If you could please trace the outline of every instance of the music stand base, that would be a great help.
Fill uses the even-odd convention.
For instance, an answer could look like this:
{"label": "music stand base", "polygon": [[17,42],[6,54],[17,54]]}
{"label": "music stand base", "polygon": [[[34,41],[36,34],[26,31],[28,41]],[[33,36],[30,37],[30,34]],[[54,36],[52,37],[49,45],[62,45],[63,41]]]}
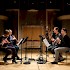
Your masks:
{"label": "music stand base", "polygon": [[30,64],[30,61],[24,61],[23,64]]}
{"label": "music stand base", "polygon": [[39,57],[37,60],[37,64],[44,64],[48,61],[46,60],[44,60],[43,57]]}
{"label": "music stand base", "polygon": [[35,59],[33,58],[29,58],[29,60],[31,60],[35,61]]}
{"label": "music stand base", "polygon": [[40,61],[38,61],[37,64],[45,64],[47,62],[44,60]]}
{"label": "music stand base", "polygon": [[21,58],[20,64],[22,64],[22,60]]}

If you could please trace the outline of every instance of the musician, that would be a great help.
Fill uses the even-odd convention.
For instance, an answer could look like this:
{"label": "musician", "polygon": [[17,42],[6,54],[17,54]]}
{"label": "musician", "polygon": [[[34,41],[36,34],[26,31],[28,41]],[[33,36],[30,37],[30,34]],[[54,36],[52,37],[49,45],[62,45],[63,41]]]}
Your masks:
{"label": "musician", "polygon": [[7,57],[10,56],[8,55],[12,53],[12,63],[16,63],[15,59],[16,53],[16,52],[15,48],[11,45],[9,46],[10,43],[7,39],[9,35],[9,30],[5,30],[4,33],[5,34],[0,37],[0,50],[4,52],[5,52],[5,57],[3,59],[6,64],[7,64]]}
{"label": "musician", "polygon": [[52,34],[52,36],[50,38],[51,44],[52,45],[47,48],[49,50],[47,51],[51,51],[54,55],[54,49],[58,47],[58,45],[56,41],[56,39],[61,37],[61,34],[59,32],[59,28],[58,27],[54,27]]}
{"label": "musician", "polygon": [[61,40],[59,37],[57,40],[57,41],[59,45],[59,47],[54,49],[55,53],[55,58],[54,62],[50,62],[53,64],[58,64],[58,62],[60,62],[64,60],[64,59],[60,57],[60,61],[59,58],[59,53],[65,52],[69,50],[70,48],[70,39],[67,34],[67,29],[66,28],[62,28],[61,32],[62,36]]}
{"label": "musician", "polygon": [[[9,34],[8,41],[11,42],[12,46],[13,45],[14,48],[15,46],[16,52],[18,54],[19,47],[16,45],[18,42],[18,41],[14,35],[12,35],[12,31],[13,30],[9,29]],[[16,55],[17,59],[17,60],[21,60],[22,59],[18,57],[20,56]]]}

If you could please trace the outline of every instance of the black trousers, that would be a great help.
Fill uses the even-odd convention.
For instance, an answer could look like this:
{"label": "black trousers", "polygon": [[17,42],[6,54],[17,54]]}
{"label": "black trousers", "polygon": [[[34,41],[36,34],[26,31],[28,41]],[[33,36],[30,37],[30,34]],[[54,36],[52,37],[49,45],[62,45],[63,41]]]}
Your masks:
{"label": "black trousers", "polygon": [[7,58],[11,53],[12,55],[12,59],[14,60],[12,60],[14,63],[16,54],[16,49],[13,47],[8,47],[6,48],[1,48],[1,52],[2,50],[5,54],[4,58],[2,59],[6,62],[7,62]]}
{"label": "black trousers", "polygon": [[19,48],[17,45],[13,45],[13,46],[16,50],[16,57],[19,58],[18,56],[18,52]]}
{"label": "black trousers", "polygon": [[15,47],[9,47],[5,49],[10,50],[11,50],[12,58],[13,60],[11,61],[15,62],[15,58],[17,55],[17,53]]}
{"label": "black trousers", "polygon": [[11,54],[11,50],[9,49],[4,48],[0,48],[0,52],[1,51],[5,53],[5,55],[3,59],[6,63],[7,60],[7,57]]}

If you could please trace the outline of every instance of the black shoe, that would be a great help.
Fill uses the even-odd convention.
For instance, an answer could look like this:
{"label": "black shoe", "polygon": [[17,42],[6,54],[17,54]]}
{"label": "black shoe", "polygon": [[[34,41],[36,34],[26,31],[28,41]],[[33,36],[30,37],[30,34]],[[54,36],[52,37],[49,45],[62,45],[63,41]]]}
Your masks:
{"label": "black shoe", "polygon": [[54,62],[56,61],[52,62],[50,63],[52,64],[58,64],[58,62]]}
{"label": "black shoe", "polygon": [[7,62],[6,58],[3,58],[3,61],[6,62]]}
{"label": "black shoe", "polygon": [[4,57],[3,60],[5,65],[6,65],[10,64],[7,62],[7,58]]}
{"label": "black shoe", "polygon": [[59,59],[58,62],[64,61],[65,59],[64,57],[63,59]]}
{"label": "black shoe", "polygon": [[17,64],[17,62],[16,61],[12,61],[12,64]]}
{"label": "black shoe", "polygon": [[4,62],[4,65],[8,65],[9,63],[8,62]]}
{"label": "black shoe", "polygon": [[22,58],[17,57],[17,60],[22,60]]}

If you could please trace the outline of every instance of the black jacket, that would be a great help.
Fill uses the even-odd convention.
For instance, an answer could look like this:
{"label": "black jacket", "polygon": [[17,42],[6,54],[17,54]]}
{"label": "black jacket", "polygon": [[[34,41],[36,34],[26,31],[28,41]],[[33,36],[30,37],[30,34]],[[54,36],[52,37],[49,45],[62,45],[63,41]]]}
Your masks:
{"label": "black jacket", "polygon": [[61,44],[58,46],[63,47],[69,47],[70,49],[70,39],[66,34],[61,40]]}

